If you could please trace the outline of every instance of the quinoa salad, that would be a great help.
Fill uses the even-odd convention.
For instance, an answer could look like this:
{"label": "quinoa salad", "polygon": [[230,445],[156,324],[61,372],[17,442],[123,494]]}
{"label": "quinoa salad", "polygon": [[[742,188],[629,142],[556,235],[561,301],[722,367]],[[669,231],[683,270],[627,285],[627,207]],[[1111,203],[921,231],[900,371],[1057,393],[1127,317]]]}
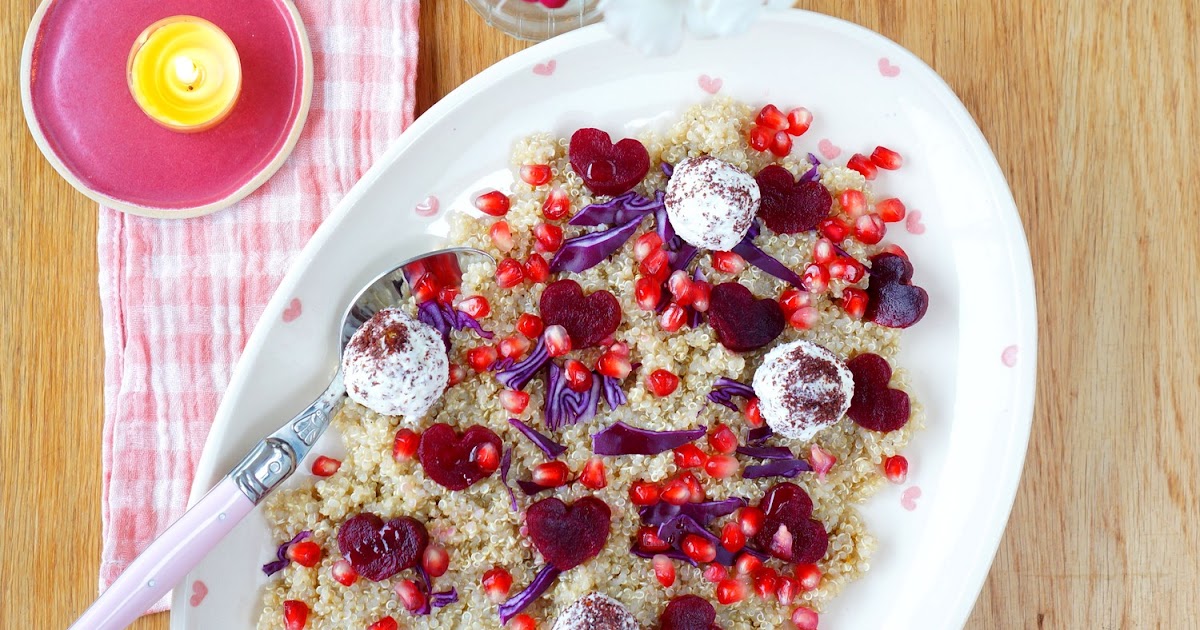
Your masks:
{"label": "quinoa salad", "polygon": [[886,196],[886,178],[903,176],[901,154],[881,146],[834,165],[806,152],[809,110],[716,99],[694,106],[668,129],[623,139],[586,127],[563,137],[538,132],[514,143],[511,188],[479,194],[474,211],[451,214],[450,245],[482,249],[495,260],[411,278],[412,303],[377,313],[350,341],[343,360],[348,395],[333,421],[345,446],[345,458],[317,457],[309,479],[268,499],[264,510],[280,548],[263,552],[265,587],[259,629],[638,628],[817,628],[821,613],[847,584],[866,575],[876,543],[856,507],[889,481],[900,483],[908,472],[903,450],[925,419],[898,359],[901,330],[920,321],[930,302],[903,250],[886,241],[886,231],[907,212],[901,200]]}

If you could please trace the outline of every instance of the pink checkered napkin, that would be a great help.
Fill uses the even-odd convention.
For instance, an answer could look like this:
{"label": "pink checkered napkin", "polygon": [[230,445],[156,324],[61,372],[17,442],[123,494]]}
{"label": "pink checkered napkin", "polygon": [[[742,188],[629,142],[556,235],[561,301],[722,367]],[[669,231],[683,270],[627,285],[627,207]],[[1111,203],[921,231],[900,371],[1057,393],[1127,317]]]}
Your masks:
{"label": "pink checkered napkin", "polygon": [[[413,119],[417,54],[419,0],[294,0],[306,25],[313,52],[315,84],[307,126],[291,157],[263,187],[232,208],[202,218],[156,221],[101,208],[98,239],[105,348],[105,421],[103,437],[103,545],[99,584],[104,590],[152,540],[184,511],[196,463],[232,369],[266,304],[296,254],[347,191]],[[167,609],[165,598],[153,610]]]}

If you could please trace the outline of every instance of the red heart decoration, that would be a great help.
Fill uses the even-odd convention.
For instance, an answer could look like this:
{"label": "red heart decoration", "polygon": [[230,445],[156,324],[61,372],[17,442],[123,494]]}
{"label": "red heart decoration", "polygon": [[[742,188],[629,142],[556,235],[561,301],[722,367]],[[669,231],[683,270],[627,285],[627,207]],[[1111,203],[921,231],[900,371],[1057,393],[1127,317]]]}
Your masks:
{"label": "red heart decoration", "polygon": [[589,495],[580,499],[569,505],[554,497],[540,500],[529,507],[526,513],[526,522],[531,540],[537,549],[550,564],[560,571],[567,571],[598,555],[606,543],[611,529],[611,510],[605,502]]}
{"label": "red heart decoration", "polygon": [[927,292],[922,288],[911,284],[913,268],[910,262],[904,257],[889,253],[884,253],[872,257],[869,283],[867,289],[868,303],[864,318],[880,325],[895,328],[906,328],[918,322],[926,313],[929,301]]}
{"label": "red heart decoration", "polygon": [[426,475],[437,483],[450,490],[462,490],[492,474],[496,469],[485,470],[478,465],[473,457],[477,449],[484,445],[489,444],[496,448],[497,457],[501,451],[502,444],[498,436],[488,428],[477,425],[470,427],[460,435],[446,423],[435,423],[422,434],[418,449],[418,458]]}
{"label": "red heart decoration", "polygon": [[541,316],[546,326],[559,325],[564,327],[571,339],[573,349],[585,348],[597,345],[613,334],[621,323],[622,313],[619,302],[611,292],[604,290],[593,292],[585,297],[581,287],[575,280],[563,279],[550,284],[544,289],[539,302]]}
{"label": "red heart decoration", "polygon": [[650,164],[648,152],[638,140],[628,138],[623,139],[614,145],[609,134],[601,130],[593,128],[584,128],[576,131],[571,138],[568,150],[569,160],[574,171],[581,177],[588,188],[597,194],[615,196],[628,191],[638,184],[648,172]]}
{"label": "red heart decoration", "polygon": [[715,623],[716,615],[715,609],[709,601],[696,595],[684,595],[672,598],[661,614],[659,622],[661,630],[709,630],[717,627]]}
{"label": "red heart decoration", "polygon": [[789,554],[772,551],[776,557],[789,562],[800,564],[811,564],[820,561],[828,549],[828,536],[822,524],[812,518],[813,504],[807,493],[796,484],[785,482],[776,485],[769,489],[759,504],[765,515],[763,525],[753,539],[755,543],[761,550],[771,550],[773,540],[781,527],[785,527],[792,538],[791,557],[783,557]]}
{"label": "red heart decoration", "polygon": [[340,526],[337,535],[338,549],[359,575],[376,582],[388,579],[403,570],[413,567],[421,557],[428,543],[428,535],[423,523],[408,517],[401,517],[385,522],[377,515],[365,512],[352,517]]}
{"label": "red heart decoration", "polygon": [[907,422],[910,415],[910,402],[908,394],[901,390],[888,388],[892,370],[886,359],[876,354],[867,353],[855,357],[846,362],[854,378],[854,392],[847,415],[856,423],[869,430],[887,432],[902,428]]}
{"label": "red heart decoration", "polygon": [[768,298],[756,299],[749,289],[737,282],[728,282],[715,286],[711,292],[707,321],[717,334],[719,342],[730,350],[741,352],[748,351],[763,347],[775,339],[784,329],[785,321],[782,309],[776,301]]}
{"label": "red heart decoration", "polygon": [[771,230],[780,234],[792,234],[808,231],[816,228],[822,219],[827,217],[832,207],[832,197],[827,189],[818,181],[797,182],[789,171],[781,166],[772,164],[761,170],[755,177],[761,191],[761,203],[758,215]]}

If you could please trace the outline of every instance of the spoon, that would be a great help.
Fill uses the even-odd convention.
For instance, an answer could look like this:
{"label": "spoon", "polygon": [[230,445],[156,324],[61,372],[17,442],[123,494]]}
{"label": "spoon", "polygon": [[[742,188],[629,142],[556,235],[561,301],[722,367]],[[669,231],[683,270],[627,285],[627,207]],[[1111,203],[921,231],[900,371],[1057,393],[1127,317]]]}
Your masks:
{"label": "spoon", "polygon": [[[337,370],[328,387],[312,404],[254,447],[238,465],[183,515],[148,546],[72,626],[71,630],[103,630],[125,628],[168,592],[258,504],[293,473],[328,426],[333,413],[346,394],[340,360]],[[403,304],[412,294],[412,286],[423,274],[430,273],[443,286],[460,286],[463,267],[472,262],[493,261],[489,255],[476,249],[456,248],[435,251],[403,262],[367,284],[347,307],[339,328],[340,352],[344,350],[351,337],[373,315],[384,308]]]}

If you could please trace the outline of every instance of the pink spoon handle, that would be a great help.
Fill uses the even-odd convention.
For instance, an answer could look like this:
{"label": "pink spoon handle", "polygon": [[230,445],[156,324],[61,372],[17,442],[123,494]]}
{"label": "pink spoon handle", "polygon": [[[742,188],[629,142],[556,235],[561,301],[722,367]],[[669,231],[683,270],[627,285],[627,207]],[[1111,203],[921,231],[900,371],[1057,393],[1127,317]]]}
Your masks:
{"label": "pink spoon handle", "polygon": [[178,520],[153,541],[73,625],[71,630],[104,630],[125,628],[141,615],[170,590],[223,538],[254,508],[254,504],[243,492],[231,477],[225,477]]}

